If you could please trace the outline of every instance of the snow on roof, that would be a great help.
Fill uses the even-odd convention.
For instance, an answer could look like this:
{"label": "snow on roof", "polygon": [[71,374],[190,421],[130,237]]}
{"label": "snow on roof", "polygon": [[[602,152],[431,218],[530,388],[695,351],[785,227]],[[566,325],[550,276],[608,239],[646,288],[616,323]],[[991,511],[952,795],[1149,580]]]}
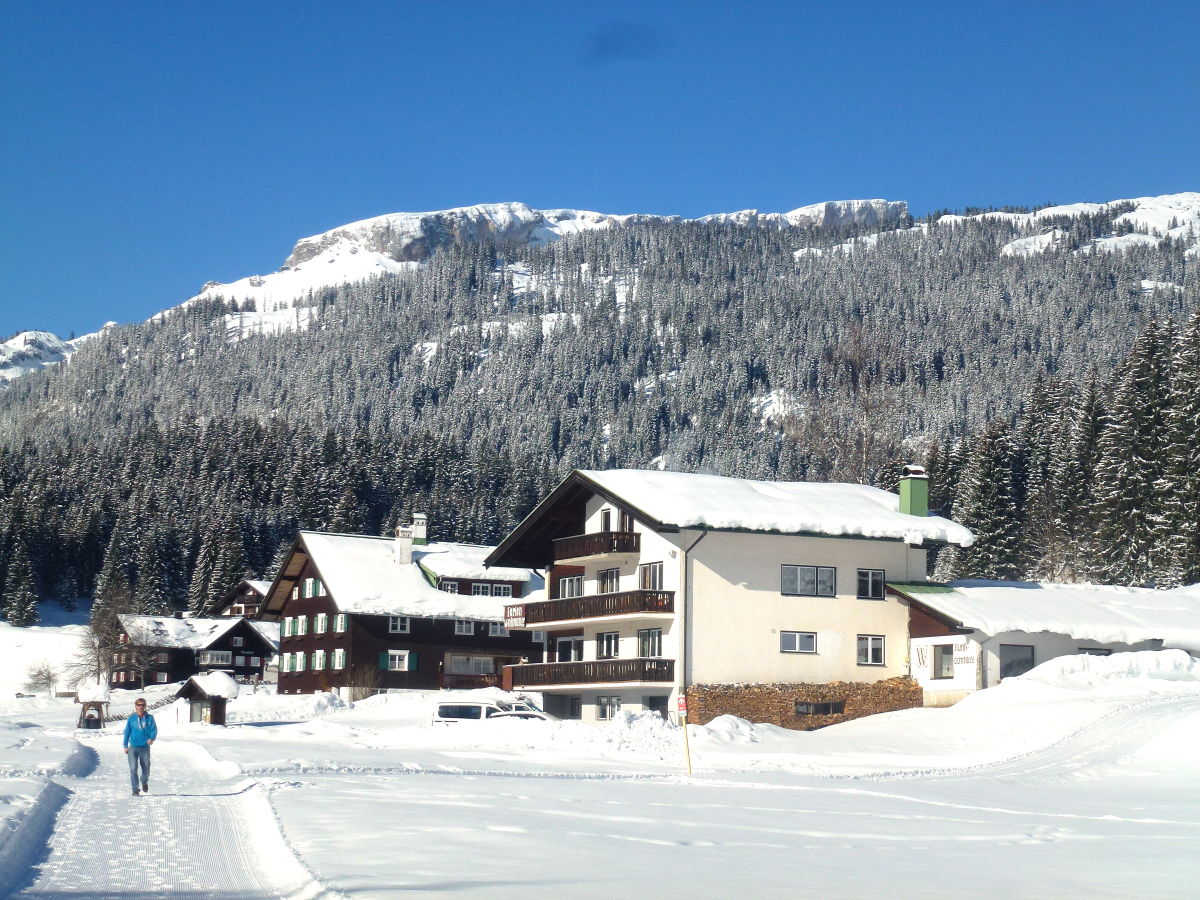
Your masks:
{"label": "snow on roof", "polygon": [[481,562],[494,548],[481,546],[436,542],[413,548],[413,565],[399,565],[394,560],[394,540],[389,538],[303,531],[301,535],[310,556],[339,610],[350,613],[458,618],[502,622],[507,598],[453,594],[439,590],[431,585],[421,570],[422,565],[439,577],[479,580],[535,582],[533,588],[540,587],[540,581],[531,570],[502,567],[486,568]]}
{"label": "snow on roof", "polygon": [[898,495],[862,484],[757,481],[711,475],[660,471],[618,469],[581,471],[581,475],[661,523],[682,528],[703,528],[773,532],[788,534],[810,533],[896,539],[919,545],[928,539],[968,546],[975,541],[969,529],[938,516],[919,517],[899,512]]}
{"label": "snow on roof", "polygon": [[280,623],[276,621],[267,621],[251,620],[250,623],[253,628],[258,631],[263,638],[270,642],[273,648],[277,651],[280,643]]}
{"label": "snow on roof", "polygon": [[271,587],[272,582],[267,580],[255,580],[247,579],[244,583],[249,586],[260,594],[265,596]]}
{"label": "snow on roof", "polygon": [[223,697],[230,700],[238,697],[239,687],[237,683],[228,673],[221,671],[212,671],[207,673],[192,676],[190,680],[196,684],[208,697]]}
{"label": "snow on roof", "polygon": [[110,698],[110,690],[108,684],[85,681],[77,685],[76,699],[80,702],[99,701],[108,701]]}
{"label": "snow on roof", "polygon": [[239,617],[207,618],[180,618],[155,616],[119,615],[120,623],[130,637],[131,643],[141,646],[201,649],[207,646],[243,620]]}
{"label": "snow on roof", "polygon": [[1167,648],[1200,649],[1200,585],[1168,591],[1116,586],[965,580],[946,585],[915,583],[894,585],[898,590],[969,627],[990,635],[1011,631],[1060,633],[1103,643],[1134,643],[1149,640],[1162,640]]}

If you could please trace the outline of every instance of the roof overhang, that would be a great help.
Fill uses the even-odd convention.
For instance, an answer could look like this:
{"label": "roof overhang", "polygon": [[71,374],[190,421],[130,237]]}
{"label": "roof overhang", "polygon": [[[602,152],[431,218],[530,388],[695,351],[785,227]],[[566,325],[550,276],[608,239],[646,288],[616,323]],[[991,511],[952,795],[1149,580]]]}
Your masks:
{"label": "roof overhang", "polygon": [[301,532],[296,538],[288,554],[267,591],[264,602],[256,618],[273,621],[279,620],[284,605],[291,595],[293,589],[310,557]]}

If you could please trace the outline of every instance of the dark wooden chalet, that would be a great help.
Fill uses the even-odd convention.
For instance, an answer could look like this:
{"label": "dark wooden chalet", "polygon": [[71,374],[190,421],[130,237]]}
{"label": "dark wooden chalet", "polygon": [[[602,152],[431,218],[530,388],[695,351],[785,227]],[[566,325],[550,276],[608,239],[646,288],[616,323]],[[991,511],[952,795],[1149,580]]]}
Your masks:
{"label": "dark wooden chalet", "polygon": [[352,699],[391,689],[472,688],[498,686],[503,666],[542,659],[542,635],[526,631],[509,634],[503,626],[504,604],[542,585],[531,569],[499,568],[488,570],[481,563],[492,547],[424,542],[424,524],[419,517],[416,525],[399,529],[396,539],[301,531],[269,592],[260,618],[280,621],[279,693],[333,691]]}
{"label": "dark wooden chalet", "polygon": [[242,581],[227,592],[224,596],[212,609],[212,616],[225,617],[244,616],[250,618],[257,616],[272,582],[268,581],[246,579]]}
{"label": "dark wooden chalet", "polygon": [[211,671],[224,671],[240,681],[261,679],[269,661],[275,653],[275,646],[252,621],[244,618],[201,618],[121,615],[119,645],[114,652],[110,684],[115,687],[140,688],[148,684],[184,681],[194,675]]}

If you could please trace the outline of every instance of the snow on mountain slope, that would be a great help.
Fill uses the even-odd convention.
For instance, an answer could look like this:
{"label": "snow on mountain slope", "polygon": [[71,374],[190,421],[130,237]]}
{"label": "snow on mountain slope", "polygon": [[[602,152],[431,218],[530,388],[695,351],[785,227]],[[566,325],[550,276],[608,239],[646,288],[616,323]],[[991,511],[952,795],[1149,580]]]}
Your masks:
{"label": "snow on mountain slope", "polygon": [[[25,331],[0,344],[0,388],[17,378],[70,359],[79,346],[94,335],[87,335],[66,341],[49,332],[41,331]],[[105,329],[116,323],[106,323]]]}

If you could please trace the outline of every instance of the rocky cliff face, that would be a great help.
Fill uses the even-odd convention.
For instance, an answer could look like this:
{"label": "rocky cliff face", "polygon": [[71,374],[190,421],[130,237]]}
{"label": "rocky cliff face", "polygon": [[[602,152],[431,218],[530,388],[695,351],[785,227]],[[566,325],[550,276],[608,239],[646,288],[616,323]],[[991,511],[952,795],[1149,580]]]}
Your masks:
{"label": "rocky cliff face", "polygon": [[75,350],[73,343],[62,340],[52,333],[41,331],[28,331],[19,334],[8,341],[0,343],[0,385],[22,376],[68,359]]}

